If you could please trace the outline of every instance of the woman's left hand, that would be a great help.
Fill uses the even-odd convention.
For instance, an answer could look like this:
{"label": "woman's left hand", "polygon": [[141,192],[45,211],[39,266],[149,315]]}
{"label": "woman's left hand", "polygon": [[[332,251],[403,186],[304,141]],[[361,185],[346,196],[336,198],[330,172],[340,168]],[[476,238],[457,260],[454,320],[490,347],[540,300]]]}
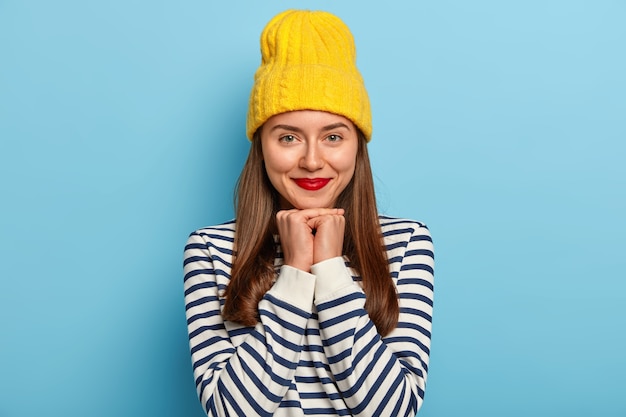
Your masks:
{"label": "woman's left hand", "polygon": [[344,209],[335,209],[338,211],[333,214],[326,214],[314,217],[308,220],[308,224],[315,232],[313,254],[313,264],[329,259],[343,255],[343,243],[345,224]]}

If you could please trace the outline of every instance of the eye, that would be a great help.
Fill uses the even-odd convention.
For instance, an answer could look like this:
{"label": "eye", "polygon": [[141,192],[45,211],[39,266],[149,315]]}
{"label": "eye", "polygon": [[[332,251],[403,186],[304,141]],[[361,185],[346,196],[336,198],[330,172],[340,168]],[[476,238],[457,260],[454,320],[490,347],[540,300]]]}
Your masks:
{"label": "eye", "polygon": [[291,143],[295,141],[296,140],[295,136],[291,135],[284,135],[279,138],[280,142],[289,143]]}
{"label": "eye", "polygon": [[341,136],[334,134],[330,134],[326,139],[330,142],[337,142],[341,140],[342,138]]}

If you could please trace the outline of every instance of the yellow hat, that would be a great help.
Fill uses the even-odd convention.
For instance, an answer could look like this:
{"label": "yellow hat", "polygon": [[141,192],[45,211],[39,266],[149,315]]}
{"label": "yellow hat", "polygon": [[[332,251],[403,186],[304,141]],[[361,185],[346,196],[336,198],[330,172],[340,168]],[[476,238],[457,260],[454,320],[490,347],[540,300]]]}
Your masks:
{"label": "yellow hat", "polygon": [[287,10],[274,17],[266,26],[261,35],[261,45],[262,63],[256,72],[249,102],[247,121],[247,136],[251,140],[255,131],[273,115],[296,110],[321,110],[341,115],[352,121],[363,133],[369,142],[372,132],[372,126],[370,104],[363,80],[356,66],[356,48],[350,30],[337,16],[321,11]]}

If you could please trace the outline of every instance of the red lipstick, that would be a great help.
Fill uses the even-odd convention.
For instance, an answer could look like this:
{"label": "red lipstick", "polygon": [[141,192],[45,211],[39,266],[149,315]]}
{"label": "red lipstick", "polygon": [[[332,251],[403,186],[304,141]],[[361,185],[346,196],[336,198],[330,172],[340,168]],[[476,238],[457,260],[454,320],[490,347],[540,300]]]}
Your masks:
{"label": "red lipstick", "polygon": [[298,186],[306,190],[313,191],[319,190],[328,184],[331,178],[295,178],[294,181]]}

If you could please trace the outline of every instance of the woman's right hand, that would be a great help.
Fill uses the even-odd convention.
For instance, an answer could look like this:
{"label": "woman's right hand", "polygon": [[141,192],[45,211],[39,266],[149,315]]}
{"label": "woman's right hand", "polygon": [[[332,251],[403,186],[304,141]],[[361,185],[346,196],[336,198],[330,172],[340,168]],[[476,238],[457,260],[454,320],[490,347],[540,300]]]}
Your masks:
{"label": "woman's right hand", "polygon": [[[278,230],[282,249],[284,257],[284,264],[310,273],[312,264],[320,261],[319,256],[315,256],[315,249],[316,249],[314,232],[320,226],[336,216],[343,217],[344,209],[309,209],[301,210],[295,209],[279,211],[276,216]],[[339,247],[340,251],[343,243],[343,227],[341,227],[340,239],[335,246]],[[336,256],[341,256],[340,252]]]}

